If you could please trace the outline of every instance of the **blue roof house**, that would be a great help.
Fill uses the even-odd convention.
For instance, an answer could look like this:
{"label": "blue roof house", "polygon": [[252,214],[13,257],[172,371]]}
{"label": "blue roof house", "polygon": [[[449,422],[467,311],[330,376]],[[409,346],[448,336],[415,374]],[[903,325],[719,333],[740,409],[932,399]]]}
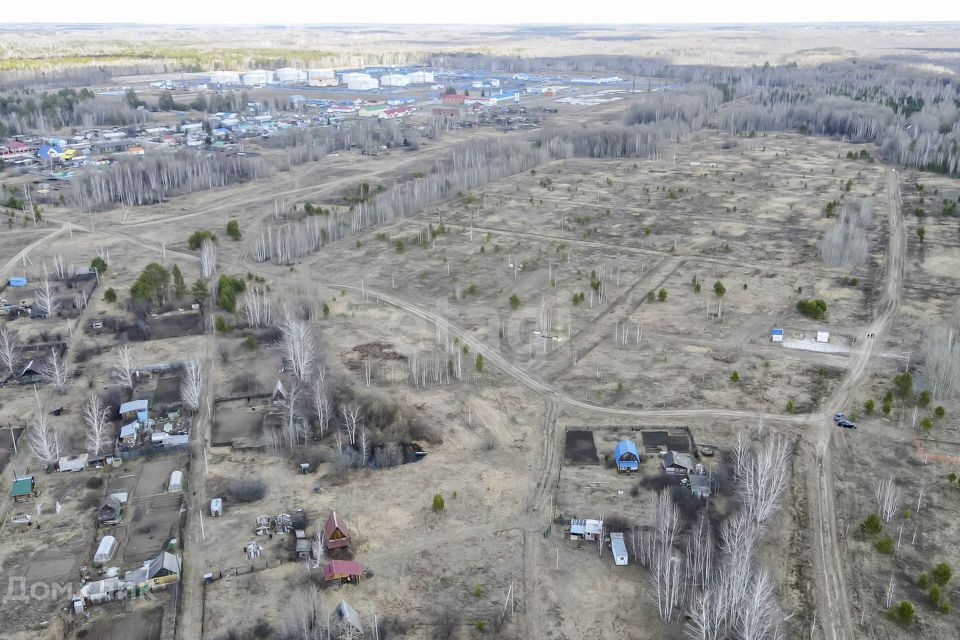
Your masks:
{"label": "blue roof house", "polygon": [[639,471],[639,467],[640,457],[635,443],[627,438],[619,441],[615,449],[615,459],[618,471],[623,472]]}

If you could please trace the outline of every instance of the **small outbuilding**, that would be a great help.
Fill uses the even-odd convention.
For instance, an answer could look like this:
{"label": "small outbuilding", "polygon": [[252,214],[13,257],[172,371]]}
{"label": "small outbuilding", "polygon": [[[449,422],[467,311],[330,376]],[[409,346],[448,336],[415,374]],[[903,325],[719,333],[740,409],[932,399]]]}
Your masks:
{"label": "small outbuilding", "polygon": [[35,366],[35,360],[30,360],[21,371],[17,378],[18,383],[27,385],[39,383],[43,381],[43,378],[39,367]]}
{"label": "small outbuilding", "polygon": [[636,445],[632,440],[626,439],[618,441],[614,454],[618,471],[623,472],[636,472],[639,470],[640,456]]}
{"label": "small outbuilding", "polygon": [[335,511],[332,511],[324,527],[324,534],[327,548],[332,549],[346,547],[350,545],[350,534],[346,523],[339,519]]}
{"label": "small outbuilding", "polygon": [[14,503],[20,503],[32,501],[39,494],[34,477],[30,475],[24,476],[15,476],[12,486],[11,493]]}
{"label": "small outbuilding", "polygon": [[572,539],[579,539],[591,541],[595,541],[602,535],[603,525],[602,520],[586,519],[572,519],[570,522],[570,535]]}
{"label": "small outbuilding", "polygon": [[350,633],[363,634],[363,628],[360,616],[356,610],[342,599],[337,606],[336,611],[337,619],[343,635],[351,638]]}
{"label": "small outbuilding", "polygon": [[99,543],[94,556],[94,562],[102,564],[108,562],[113,558],[117,548],[117,539],[111,535],[106,535]]}
{"label": "small outbuilding", "polygon": [[690,489],[692,494],[697,497],[703,499],[709,498],[712,492],[710,477],[706,475],[695,474],[689,477],[691,482]]}
{"label": "small outbuilding", "polygon": [[136,445],[138,439],[140,424],[137,422],[132,422],[121,427],[118,437],[119,442],[125,445],[132,446]]}
{"label": "small outbuilding", "polygon": [[333,560],[323,567],[323,576],[325,581],[338,581],[342,583],[349,583],[358,582],[362,574],[362,567],[359,562],[350,560]]}
{"label": "small outbuilding", "polygon": [[75,456],[64,456],[59,458],[57,466],[61,472],[70,472],[81,471],[85,469],[88,462],[89,454],[85,453]]}
{"label": "small outbuilding", "polygon": [[271,396],[271,404],[277,405],[282,404],[286,402],[287,396],[287,391],[281,380],[278,380]]}
{"label": "small outbuilding", "polygon": [[119,495],[109,495],[104,501],[97,513],[97,522],[98,526],[108,526],[120,524],[123,506],[123,502]]}
{"label": "small outbuilding", "polygon": [[218,517],[223,515],[223,505],[222,498],[215,498],[211,500],[210,507],[210,512],[212,517]]}
{"label": "small outbuilding", "polygon": [[665,472],[669,474],[678,475],[686,475],[692,473],[695,468],[695,464],[693,458],[690,454],[673,451],[668,451],[662,458],[662,465]]}
{"label": "small outbuilding", "polygon": [[625,566],[628,564],[629,560],[627,549],[624,540],[624,536],[622,532],[612,532],[610,535],[611,548],[615,564],[618,566]]}
{"label": "small outbuilding", "polygon": [[171,474],[168,484],[168,492],[177,492],[182,491],[183,479],[183,475],[182,471],[178,470],[174,470]]}

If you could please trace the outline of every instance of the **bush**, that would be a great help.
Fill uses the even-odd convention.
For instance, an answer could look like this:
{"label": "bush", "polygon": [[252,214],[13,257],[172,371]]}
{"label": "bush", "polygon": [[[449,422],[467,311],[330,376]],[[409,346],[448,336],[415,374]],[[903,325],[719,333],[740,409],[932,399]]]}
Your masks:
{"label": "bush", "polygon": [[936,418],[940,419],[944,417],[945,415],[945,408],[942,406],[937,406],[934,411],[934,414]]}
{"label": "bush", "polygon": [[90,267],[98,273],[102,273],[106,271],[108,267],[107,263],[102,257],[96,256],[92,261]]}
{"label": "bush", "polygon": [[786,411],[789,413],[793,413],[793,412],[795,408],[795,403],[793,399],[791,399],[787,401],[786,406]]}
{"label": "bush", "polygon": [[443,511],[445,507],[445,502],[442,494],[435,494],[432,500],[432,509],[435,513],[439,513]]}
{"label": "bush", "polygon": [[893,542],[892,537],[888,534],[876,541],[874,546],[879,553],[887,555],[892,553],[893,549]]}
{"label": "bush", "polygon": [[218,279],[217,292],[217,303],[220,308],[224,310],[232,313],[236,311],[236,301],[237,295],[245,290],[246,284],[242,278],[229,276],[224,274]]}
{"label": "bush", "polygon": [[238,222],[235,220],[230,220],[226,226],[226,232],[229,237],[235,241],[239,241],[242,235],[240,229]]}
{"label": "bush", "polygon": [[483,593],[483,587],[479,583],[475,585],[474,590],[474,596],[478,599],[482,597]]}
{"label": "bush", "polygon": [[229,331],[229,326],[226,320],[223,315],[217,315],[215,322],[215,328],[217,332],[222,333]]}
{"label": "bush", "polygon": [[114,289],[112,287],[105,289],[104,296],[104,300],[109,303],[115,303],[117,299],[117,295]]}
{"label": "bush", "polygon": [[726,290],[722,282],[718,280],[714,283],[713,288],[716,296],[720,297],[725,296]]}
{"label": "bush", "polygon": [[812,319],[821,319],[825,317],[827,310],[826,302],[820,299],[812,299],[808,300],[801,300],[797,302],[796,307],[797,311],[801,314]]}
{"label": "bush", "polygon": [[740,381],[740,376],[737,370],[734,370],[730,376],[730,380],[735,383],[739,383]]}
{"label": "bush", "polygon": [[909,625],[913,623],[915,612],[914,606],[911,601],[904,600],[890,610],[888,612],[888,617],[905,625]]}
{"label": "bush", "polygon": [[873,399],[868,399],[864,404],[865,411],[869,414],[870,413],[872,413],[875,407],[875,403]]}
{"label": "bush", "polygon": [[97,476],[93,476],[87,479],[85,484],[87,488],[94,489],[98,489],[102,487],[104,483],[103,477]]}
{"label": "bush", "polygon": [[947,563],[941,562],[932,570],[932,577],[935,583],[942,587],[946,585],[950,580],[952,576],[952,569]]}
{"label": "bush", "polygon": [[516,294],[512,294],[509,300],[510,307],[515,310],[522,304],[519,298]]}
{"label": "bush", "polygon": [[951,604],[947,598],[943,597],[939,604],[938,610],[943,614],[949,614],[951,610]]}
{"label": "bush", "polygon": [[923,573],[918,576],[917,584],[920,588],[925,589],[929,586],[929,577],[927,573]]}
{"label": "bush", "polygon": [[935,584],[930,589],[928,593],[928,598],[931,605],[936,606],[940,603],[941,597],[941,590],[939,586]]}
{"label": "bush", "polygon": [[929,390],[923,390],[920,394],[917,400],[917,404],[921,407],[926,407],[930,405],[931,399],[931,395]]}
{"label": "bush", "polygon": [[241,503],[249,503],[259,501],[265,496],[266,490],[266,484],[262,479],[257,478],[253,479],[240,479],[231,481],[227,486],[225,490],[226,497],[232,502]]}
{"label": "bush", "polygon": [[248,336],[244,342],[244,346],[250,351],[256,350],[256,342],[253,336]]}
{"label": "bush", "polygon": [[484,366],[484,359],[482,355],[478,353],[475,360],[475,366],[477,371],[482,371]]}
{"label": "bush", "polygon": [[665,288],[661,288],[658,293],[657,297],[660,302],[664,302],[667,298],[668,294],[667,290]]}
{"label": "bush", "polygon": [[871,535],[875,535],[881,532],[883,527],[879,516],[875,513],[870,513],[860,527],[862,532]]}
{"label": "bush", "polygon": [[199,250],[204,240],[209,239],[214,242],[216,242],[217,238],[215,234],[208,230],[198,230],[191,234],[188,239],[188,245],[191,250]]}

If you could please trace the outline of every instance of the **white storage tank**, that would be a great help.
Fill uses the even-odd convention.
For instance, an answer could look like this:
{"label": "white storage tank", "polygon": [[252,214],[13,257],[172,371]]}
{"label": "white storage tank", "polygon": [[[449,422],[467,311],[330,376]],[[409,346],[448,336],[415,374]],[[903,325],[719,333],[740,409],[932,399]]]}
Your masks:
{"label": "white storage tank", "polygon": [[273,72],[266,70],[254,70],[242,75],[242,84],[246,86],[254,86],[260,84],[267,84],[273,81]]}
{"label": "white storage tank", "polygon": [[229,84],[240,84],[240,73],[235,71],[215,71],[210,73],[210,83]]}
{"label": "white storage tank", "polygon": [[417,71],[411,73],[407,76],[410,84],[431,84],[435,81],[433,72],[423,71]]}
{"label": "white storage tank", "polygon": [[350,90],[367,90],[379,88],[379,81],[368,74],[362,73],[347,73],[342,76],[343,81]]}
{"label": "white storage tank", "polygon": [[116,551],[117,545],[117,541],[115,537],[107,534],[100,542],[98,546],[93,560],[98,563],[102,563],[109,562],[113,557]]}
{"label": "white storage tank", "polygon": [[307,78],[307,72],[294,68],[281,68],[276,70],[277,81],[281,83],[288,83],[305,82]]}
{"label": "white storage tank", "polygon": [[380,82],[381,86],[385,86],[398,87],[410,85],[410,81],[407,75],[401,74],[386,74],[380,77]]}
{"label": "white storage tank", "polygon": [[168,491],[173,492],[182,491],[183,476],[181,470],[176,470],[171,473],[168,485]]}

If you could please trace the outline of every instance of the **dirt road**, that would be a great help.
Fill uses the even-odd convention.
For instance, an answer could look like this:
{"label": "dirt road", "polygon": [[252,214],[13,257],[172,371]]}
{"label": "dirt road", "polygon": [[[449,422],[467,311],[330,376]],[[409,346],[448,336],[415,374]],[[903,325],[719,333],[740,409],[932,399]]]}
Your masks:
{"label": "dirt road", "polygon": [[809,502],[816,513],[811,515],[811,522],[816,522],[816,530],[821,589],[816,589],[820,599],[818,606],[825,636],[829,640],[854,639],[841,552],[838,540],[835,507],[835,492],[831,463],[831,438],[835,428],[830,416],[833,410],[848,406],[852,402],[878,339],[883,334],[898,308],[903,281],[905,241],[896,171],[892,170],[887,174],[888,226],[888,238],[889,242],[885,285],[877,315],[865,332],[863,346],[857,353],[843,380],[825,406],[826,410],[820,415],[812,416],[811,433],[816,434],[815,449],[817,464],[811,466],[811,473],[817,476],[810,479],[808,486],[814,486],[818,500]]}

